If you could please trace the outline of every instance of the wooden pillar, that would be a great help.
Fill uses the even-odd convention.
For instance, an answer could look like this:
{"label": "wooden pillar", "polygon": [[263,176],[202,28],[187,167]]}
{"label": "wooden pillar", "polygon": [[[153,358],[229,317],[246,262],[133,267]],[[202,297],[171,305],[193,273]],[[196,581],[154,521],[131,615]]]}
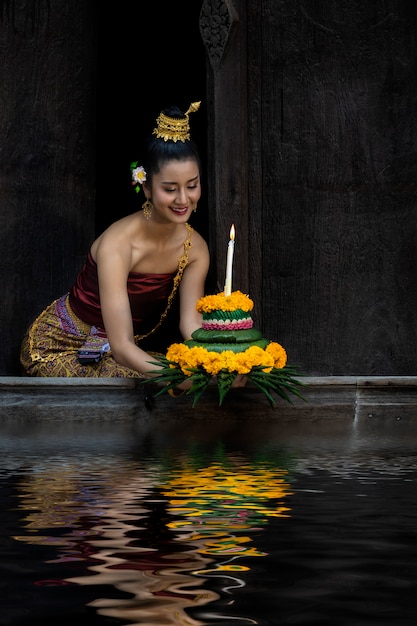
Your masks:
{"label": "wooden pillar", "polygon": [[208,164],[209,224],[211,255],[211,281],[213,288],[220,291],[224,288],[227,248],[231,224],[235,224],[236,234],[232,289],[246,292],[248,288],[248,240],[249,236],[248,211],[247,132],[247,114],[246,37],[240,13],[244,8],[244,2],[228,0],[203,0],[200,16],[200,32],[207,51],[208,65],[207,93],[209,126],[208,135]]}

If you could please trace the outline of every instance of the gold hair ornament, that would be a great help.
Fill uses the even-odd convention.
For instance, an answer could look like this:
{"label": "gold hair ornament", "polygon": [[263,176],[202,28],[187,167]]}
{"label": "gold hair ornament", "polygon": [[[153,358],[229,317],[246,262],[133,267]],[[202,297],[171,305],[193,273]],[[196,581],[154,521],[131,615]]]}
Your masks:
{"label": "gold hair ornament", "polygon": [[190,139],[189,114],[198,110],[202,101],[192,103],[185,113],[185,118],[179,119],[170,117],[161,112],[157,119],[157,127],[153,130],[153,134],[160,138],[164,139],[166,141],[170,140],[175,142],[179,141],[184,142]]}

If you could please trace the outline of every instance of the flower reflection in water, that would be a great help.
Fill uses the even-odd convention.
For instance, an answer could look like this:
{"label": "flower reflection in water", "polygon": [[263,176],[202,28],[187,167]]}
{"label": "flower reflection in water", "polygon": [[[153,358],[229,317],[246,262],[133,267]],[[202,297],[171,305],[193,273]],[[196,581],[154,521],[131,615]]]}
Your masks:
{"label": "flower reflection in water", "polygon": [[[192,609],[229,597],[228,605],[233,603],[231,596],[233,589],[245,586],[244,575],[250,568],[250,557],[262,557],[267,554],[257,549],[252,538],[273,517],[288,517],[290,511],[285,501],[291,494],[286,469],[267,458],[248,459],[243,453],[226,453],[220,445],[213,455],[202,455],[190,450],[169,458],[151,459],[142,462],[124,461],[115,457],[85,457],[83,463],[50,459],[43,467],[32,468],[20,485],[20,509],[24,511],[27,534],[14,538],[23,542],[57,548],[57,558],[46,561],[55,567],[65,566],[65,576],[55,579],[55,584],[67,584],[72,592],[77,585],[108,585],[115,590],[114,597],[100,597],[89,603],[99,614],[137,624],[180,624],[195,626],[206,623],[191,617]],[[257,623],[240,616],[240,623]],[[210,618],[212,624],[216,616],[214,605]],[[37,584],[54,584],[49,580]]]}
{"label": "flower reflection in water", "polygon": [[251,544],[253,539],[243,532],[259,530],[269,517],[284,517],[289,515],[289,509],[283,502],[285,497],[290,495],[289,486],[285,479],[288,471],[260,463],[251,463],[240,456],[231,456],[197,469],[186,457],[182,464],[161,488],[161,493],[168,498],[168,512],[177,519],[168,523],[168,527],[178,532],[177,540],[198,544],[197,552],[212,557],[230,557],[225,561],[217,561],[213,568],[198,571],[199,574],[245,571],[250,567],[235,563],[237,557],[266,556]]}

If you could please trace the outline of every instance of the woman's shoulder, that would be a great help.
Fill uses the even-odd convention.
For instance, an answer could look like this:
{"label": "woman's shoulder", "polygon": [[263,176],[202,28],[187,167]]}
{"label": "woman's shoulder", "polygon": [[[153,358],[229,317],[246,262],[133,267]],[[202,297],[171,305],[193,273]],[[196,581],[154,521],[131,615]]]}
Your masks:
{"label": "woman's shoulder", "polygon": [[205,239],[199,232],[195,230],[192,226],[188,225],[188,227],[190,234],[190,239],[192,247],[198,247],[202,249],[208,249],[208,245]]}
{"label": "woman's shoulder", "polygon": [[97,237],[92,246],[91,250],[93,257],[99,248],[110,248],[117,247],[120,245],[124,245],[134,238],[138,227],[138,222],[136,214],[130,214],[114,222],[110,225]]}
{"label": "woman's shoulder", "polygon": [[189,261],[191,262],[197,260],[203,261],[206,265],[209,261],[209,250],[208,245],[204,237],[197,231],[192,228],[191,231],[190,243],[189,254]]}
{"label": "woman's shoulder", "polygon": [[140,224],[140,220],[138,218],[138,212],[129,214],[117,220],[110,224],[102,234],[108,236],[117,236],[121,234],[128,234],[137,230]]}
{"label": "woman's shoulder", "polygon": [[188,235],[188,236],[193,242],[206,243],[206,242],[204,238],[191,224],[187,222],[185,225]]}

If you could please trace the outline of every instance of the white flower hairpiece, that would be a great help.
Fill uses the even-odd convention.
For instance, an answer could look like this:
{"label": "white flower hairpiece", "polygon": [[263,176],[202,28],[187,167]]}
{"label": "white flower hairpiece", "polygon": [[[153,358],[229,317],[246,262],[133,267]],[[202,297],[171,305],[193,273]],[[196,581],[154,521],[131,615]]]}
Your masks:
{"label": "white flower hairpiece", "polygon": [[147,180],[145,168],[141,166],[138,166],[138,162],[132,162],[130,166],[131,171],[132,175],[132,185],[135,186],[135,190],[138,194],[141,188],[140,186]]}

